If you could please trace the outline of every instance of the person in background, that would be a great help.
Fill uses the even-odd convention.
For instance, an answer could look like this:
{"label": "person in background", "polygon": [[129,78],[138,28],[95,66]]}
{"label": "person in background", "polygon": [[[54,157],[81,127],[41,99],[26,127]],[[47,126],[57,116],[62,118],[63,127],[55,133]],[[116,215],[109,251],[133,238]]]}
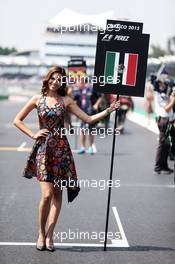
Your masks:
{"label": "person in background", "polygon": [[134,108],[134,103],[131,97],[129,96],[120,96],[120,108],[118,110],[118,124],[117,129],[122,133],[124,132],[124,128],[126,119],[126,116],[129,110],[131,109],[133,112]]}
{"label": "person in background", "polygon": [[[103,111],[105,109],[110,106],[111,100],[111,94],[102,94],[101,98],[101,102],[99,106],[99,111]],[[107,134],[107,128],[108,130],[110,120],[110,116],[108,116],[101,121],[102,122],[104,123],[105,130]]]}
{"label": "person in background", "polygon": [[156,153],[154,172],[157,174],[169,174],[173,172],[173,170],[168,167],[168,157],[169,149],[166,143],[166,132],[168,124],[173,120],[173,108],[175,105],[175,93],[168,94],[168,87],[166,82],[163,78],[159,78],[154,84],[154,88],[155,92],[154,94],[155,102],[155,110],[157,123],[159,130],[159,141]]}
{"label": "person in background", "polygon": [[[64,120],[64,127],[70,130],[70,135],[72,132],[71,128],[73,128],[71,118],[71,113],[66,110]],[[65,90],[67,96],[68,96],[73,99],[73,88],[71,86],[67,86]]]}
{"label": "person in background", "polygon": [[[84,78],[77,78],[76,87],[78,88],[74,93],[74,99],[77,103],[80,108],[87,114],[91,115],[97,113],[98,109],[102,99],[101,96],[94,92],[91,86],[86,84]],[[89,147],[87,151],[87,153],[92,154],[94,154],[94,148],[93,150],[94,140],[94,136],[91,129],[95,128],[97,123],[92,124],[88,124],[82,121],[81,124],[81,128],[84,128],[85,130],[81,129],[80,140],[81,147],[80,148],[78,152],[78,154],[84,154],[85,152],[86,144],[86,129],[88,129],[89,139]]]}

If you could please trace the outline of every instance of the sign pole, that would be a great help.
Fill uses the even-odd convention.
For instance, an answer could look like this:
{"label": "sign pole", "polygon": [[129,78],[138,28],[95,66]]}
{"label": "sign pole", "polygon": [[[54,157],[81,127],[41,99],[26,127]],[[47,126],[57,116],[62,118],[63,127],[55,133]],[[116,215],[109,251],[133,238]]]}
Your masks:
{"label": "sign pole", "polygon": [[[111,159],[110,176],[110,182],[112,181],[113,171],[114,154],[115,152],[115,138],[116,140],[115,130],[117,126],[117,110],[115,110],[115,117],[114,126],[113,137],[112,152]],[[106,251],[107,237],[108,229],[109,215],[110,207],[111,191],[111,185],[109,185],[108,192],[108,199],[107,206],[106,219],[105,236],[104,247],[104,251]],[[119,95],[117,95],[116,101],[120,100],[119,99]]]}
{"label": "sign pole", "polygon": [[174,162],[174,185],[175,183],[175,160]]}

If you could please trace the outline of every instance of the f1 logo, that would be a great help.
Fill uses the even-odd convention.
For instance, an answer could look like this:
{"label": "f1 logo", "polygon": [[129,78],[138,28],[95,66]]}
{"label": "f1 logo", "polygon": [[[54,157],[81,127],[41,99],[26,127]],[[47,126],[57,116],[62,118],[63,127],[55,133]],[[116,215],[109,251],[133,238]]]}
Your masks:
{"label": "f1 logo", "polygon": [[113,34],[105,34],[102,39],[102,41],[109,41],[113,38]]}

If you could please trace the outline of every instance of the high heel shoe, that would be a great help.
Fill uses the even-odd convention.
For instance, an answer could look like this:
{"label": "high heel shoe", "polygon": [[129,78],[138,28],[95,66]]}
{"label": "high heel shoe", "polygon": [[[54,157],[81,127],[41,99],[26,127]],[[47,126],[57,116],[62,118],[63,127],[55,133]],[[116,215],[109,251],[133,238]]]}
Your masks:
{"label": "high heel shoe", "polygon": [[46,249],[46,245],[45,242],[39,242],[39,244],[37,239],[36,248],[37,250],[42,251]]}
{"label": "high heel shoe", "polygon": [[[51,245],[47,244],[47,241],[46,243],[46,249],[51,252],[55,251],[55,249],[54,244],[49,244]],[[46,242],[47,240],[48,239],[50,239],[46,237]]]}

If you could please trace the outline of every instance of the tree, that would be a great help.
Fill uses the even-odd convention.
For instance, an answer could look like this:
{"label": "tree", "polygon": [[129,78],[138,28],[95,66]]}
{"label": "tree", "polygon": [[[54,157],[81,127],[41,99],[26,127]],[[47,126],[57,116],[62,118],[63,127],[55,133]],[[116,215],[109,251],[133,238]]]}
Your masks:
{"label": "tree", "polygon": [[14,52],[17,52],[17,49],[13,47],[11,48],[5,47],[1,47],[0,45],[0,55],[8,55]]}
{"label": "tree", "polygon": [[166,51],[162,49],[159,45],[155,46],[157,45],[151,45],[152,53],[151,52],[150,57],[158,58],[159,57],[164,56],[168,53]]}
{"label": "tree", "polygon": [[174,55],[175,53],[175,36],[171,37],[167,40],[167,46],[169,54]]}

